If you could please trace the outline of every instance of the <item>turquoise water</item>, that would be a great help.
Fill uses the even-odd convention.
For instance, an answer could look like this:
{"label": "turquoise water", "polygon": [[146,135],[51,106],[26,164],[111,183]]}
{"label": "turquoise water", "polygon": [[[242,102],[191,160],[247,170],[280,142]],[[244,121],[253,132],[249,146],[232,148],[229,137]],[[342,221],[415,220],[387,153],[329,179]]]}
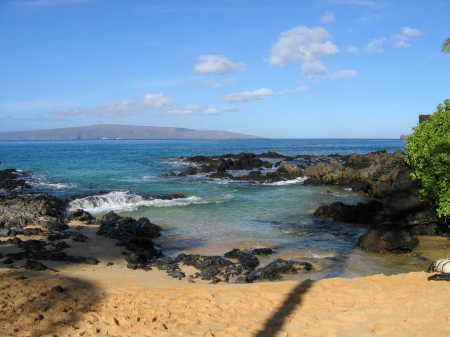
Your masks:
{"label": "turquoise water", "polygon": [[[103,191],[104,199],[94,205],[81,204],[88,210],[97,214],[113,209],[122,214],[147,217],[165,228],[164,237],[159,241],[166,251],[175,253],[187,249],[199,251],[221,251],[218,247],[249,246],[272,246],[285,253],[296,251],[309,258],[332,257],[339,258],[351,251],[363,229],[347,224],[335,224],[312,217],[311,213],[321,204],[339,200],[356,203],[361,197],[346,189],[338,187],[317,187],[295,184],[280,186],[267,186],[208,179],[204,177],[159,177],[163,173],[174,170],[181,170],[187,166],[177,158],[183,156],[249,152],[258,153],[274,151],[289,155],[305,154],[364,153],[380,150],[394,151],[403,147],[402,140],[258,140],[158,140],[136,141],[79,141],[57,142],[0,142],[0,169],[13,168],[33,172],[35,189],[62,196],[83,193]],[[184,193],[188,197],[180,200],[148,202],[140,199],[140,194]]]}

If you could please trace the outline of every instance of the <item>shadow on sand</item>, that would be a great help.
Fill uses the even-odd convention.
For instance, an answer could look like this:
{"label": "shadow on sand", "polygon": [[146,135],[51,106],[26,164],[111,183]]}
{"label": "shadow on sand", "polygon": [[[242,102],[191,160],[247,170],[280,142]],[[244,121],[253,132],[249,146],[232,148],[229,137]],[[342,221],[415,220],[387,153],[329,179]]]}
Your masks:
{"label": "shadow on sand", "polygon": [[[65,277],[53,277],[47,273],[20,271],[1,273],[0,284],[1,297],[0,302],[0,326],[1,336],[10,337],[17,337],[64,336],[66,328],[77,327],[83,316],[87,313],[95,310],[95,308],[101,301],[99,290],[91,283],[77,279]],[[80,336],[84,330],[79,328]],[[89,329],[96,329],[92,325]]]}
{"label": "shadow on sand", "polygon": [[[254,337],[275,337],[282,330],[290,315],[292,313],[301,306],[304,298],[303,298],[313,286],[316,280],[307,279],[296,285],[286,297],[282,304],[272,315],[266,322],[263,328],[254,335]],[[345,254],[342,255],[340,261],[324,278],[338,277],[344,274],[351,252],[357,248],[356,241],[353,247],[348,249]],[[347,224],[351,227],[356,225]],[[301,334],[300,330],[297,334]]]}
{"label": "shadow on sand", "polygon": [[301,305],[303,295],[307,293],[312,286],[314,281],[307,279],[296,286],[289,294],[286,298],[281,306],[264,325],[263,329],[256,333],[254,337],[272,337],[277,335],[277,334],[282,328],[289,315],[295,310],[295,308]]}

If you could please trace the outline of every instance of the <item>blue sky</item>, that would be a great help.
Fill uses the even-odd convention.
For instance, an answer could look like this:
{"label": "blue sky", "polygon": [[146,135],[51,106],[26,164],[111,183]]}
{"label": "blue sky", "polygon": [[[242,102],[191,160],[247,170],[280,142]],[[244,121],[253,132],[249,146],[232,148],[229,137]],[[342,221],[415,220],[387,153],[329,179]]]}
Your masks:
{"label": "blue sky", "polygon": [[1,77],[0,88],[0,131],[38,129],[107,123],[182,127],[233,131],[268,137],[287,138],[396,138],[403,133],[408,133],[417,122],[419,114],[432,112],[437,104],[450,97],[450,56],[439,52],[443,41],[450,36],[450,0],[208,0],[0,0]]}

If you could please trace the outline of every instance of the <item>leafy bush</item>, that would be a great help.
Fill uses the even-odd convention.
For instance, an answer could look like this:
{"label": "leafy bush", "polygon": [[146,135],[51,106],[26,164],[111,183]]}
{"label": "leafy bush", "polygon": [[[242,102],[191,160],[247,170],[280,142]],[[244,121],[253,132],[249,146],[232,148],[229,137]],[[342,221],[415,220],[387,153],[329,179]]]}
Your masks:
{"label": "leafy bush", "polygon": [[437,111],[428,120],[424,121],[414,128],[414,133],[407,140],[407,161],[413,170],[413,176],[420,180],[422,187],[421,194],[435,204],[438,216],[446,218],[450,217],[450,99],[447,99],[437,107]]}

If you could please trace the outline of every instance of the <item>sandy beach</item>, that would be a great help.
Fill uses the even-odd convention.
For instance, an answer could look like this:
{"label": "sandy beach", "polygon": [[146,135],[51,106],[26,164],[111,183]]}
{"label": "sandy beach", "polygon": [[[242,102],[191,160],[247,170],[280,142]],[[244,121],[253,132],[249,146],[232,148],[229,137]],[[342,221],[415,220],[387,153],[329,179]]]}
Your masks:
{"label": "sandy beach", "polygon": [[378,275],[354,279],[329,279],[316,282],[286,282],[243,285],[219,285],[189,284],[166,279],[156,272],[146,273],[146,285],[141,285],[142,275],[120,281],[117,274],[125,271],[118,271],[102,274],[99,280],[87,277],[73,278],[62,272],[58,274],[20,272],[2,272],[0,280],[1,297],[0,326],[3,336],[68,336],[114,336],[118,337],[171,336],[251,336],[255,337],[272,336],[448,336],[450,319],[448,307],[450,296],[447,282],[431,282],[426,280],[427,273],[413,273],[391,276]]}
{"label": "sandy beach", "polygon": [[95,256],[101,261],[98,265],[67,264],[55,262],[45,264],[60,271],[33,272],[20,270],[0,269],[0,329],[2,337],[38,337],[113,336],[117,337],[194,336],[228,337],[321,336],[448,336],[450,332],[450,318],[449,311],[450,295],[448,282],[427,281],[428,274],[422,271],[391,276],[379,275],[352,279],[338,278],[315,281],[292,281],[246,284],[210,284],[203,280],[192,283],[171,278],[162,271],[129,270],[121,255],[121,248],[115,246],[113,240],[92,235],[92,244],[80,243],[74,244],[67,252]]}

